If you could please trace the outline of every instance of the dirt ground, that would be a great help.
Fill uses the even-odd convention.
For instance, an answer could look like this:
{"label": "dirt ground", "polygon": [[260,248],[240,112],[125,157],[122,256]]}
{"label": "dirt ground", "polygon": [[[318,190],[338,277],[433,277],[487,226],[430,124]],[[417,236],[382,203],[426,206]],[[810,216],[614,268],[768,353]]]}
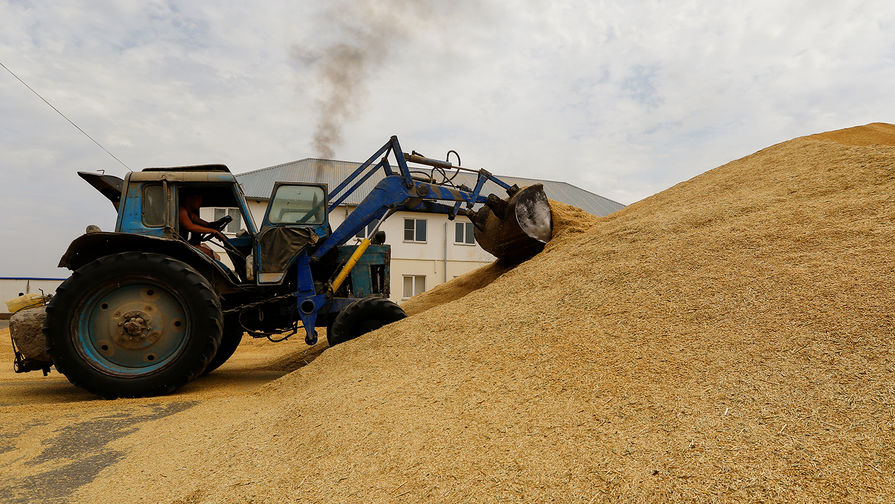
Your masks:
{"label": "dirt ground", "polygon": [[101,470],[119,460],[124,454],[107,447],[109,443],[135,431],[143,423],[186,410],[199,403],[214,401],[231,402],[251,394],[261,386],[302,367],[314,360],[326,346],[324,337],[315,347],[307,347],[300,335],[282,343],[245,339],[233,357],[216,371],[189,384],[173,395],[141,399],[103,400],[71,385],[64,376],[53,370],[47,377],[38,371],[20,374],[13,371],[9,329],[0,330],[0,397],[0,465],[6,474],[0,483],[0,503],[68,502],[73,491],[92,480]]}

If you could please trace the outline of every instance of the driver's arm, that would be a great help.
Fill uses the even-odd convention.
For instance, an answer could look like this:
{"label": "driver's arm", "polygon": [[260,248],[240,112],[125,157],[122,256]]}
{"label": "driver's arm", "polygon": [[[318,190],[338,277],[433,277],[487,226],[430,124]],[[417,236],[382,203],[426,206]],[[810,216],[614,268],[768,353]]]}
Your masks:
{"label": "driver's arm", "polygon": [[214,228],[215,227],[213,223],[210,223],[202,219],[197,215],[193,215],[192,217],[192,221],[196,224],[206,227],[210,228]]}
{"label": "driver's arm", "polygon": [[[179,219],[181,227],[186,230],[195,233],[209,233],[216,236],[222,240],[226,240],[226,237],[219,231],[207,226],[209,224],[195,216],[195,220],[186,208],[181,207],[179,210]],[[195,222],[197,219],[199,223]]]}

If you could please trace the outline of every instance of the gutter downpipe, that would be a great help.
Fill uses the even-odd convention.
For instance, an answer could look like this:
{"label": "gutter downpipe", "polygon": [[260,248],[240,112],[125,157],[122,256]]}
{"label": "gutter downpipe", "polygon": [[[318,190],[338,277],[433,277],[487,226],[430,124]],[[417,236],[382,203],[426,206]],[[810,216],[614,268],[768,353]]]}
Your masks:
{"label": "gutter downpipe", "polygon": [[448,237],[448,222],[444,222],[444,233],[443,256],[443,283],[447,283],[447,261]]}

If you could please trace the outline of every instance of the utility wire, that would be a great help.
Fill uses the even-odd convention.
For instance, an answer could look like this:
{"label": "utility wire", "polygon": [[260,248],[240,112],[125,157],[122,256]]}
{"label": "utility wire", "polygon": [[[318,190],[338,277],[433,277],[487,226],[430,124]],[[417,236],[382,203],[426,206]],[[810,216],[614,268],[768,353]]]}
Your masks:
{"label": "utility wire", "polygon": [[0,65],[15,78],[50,107],[66,120],[74,127],[92,141],[105,152],[130,171],[130,167],[113,154],[76,124],[52,104],[7,67],[0,61]]}

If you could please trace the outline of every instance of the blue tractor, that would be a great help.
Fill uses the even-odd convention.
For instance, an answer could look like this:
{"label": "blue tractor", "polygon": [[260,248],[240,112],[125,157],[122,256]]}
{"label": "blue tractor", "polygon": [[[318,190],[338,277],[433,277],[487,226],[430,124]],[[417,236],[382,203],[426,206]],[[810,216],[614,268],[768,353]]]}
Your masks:
{"label": "blue tractor", "polygon": [[[520,262],[539,252],[552,235],[552,218],[549,203],[540,184],[524,188],[508,185],[484,170],[471,170],[442,161],[403,152],[395,136],[334,189],[315,183],[276,182],[260,228],[255,228],[239,183],[224,165],[145,169],[127,174],[124,179],[97,173],[78,173],[114,203],[118,217],[114,233],[92,229],[72,242],[59,263],[73,272],[48,303],[43,331],[52,364],[74,384],[103,397],[133,397],[166,394],[221,365],[233,354],[244,334],[271,338],[303,331],[306,344],[316,344],[319,327],[326,327],[329,345],[338,344],[405,317],[403,309],[388,299],[390,250],[378,228],[392,213],[403,210],[446,214],[452,219],[459,215],[472,220],[479,245],[503,261]],[[187,194],[200,194],[203,206],[238,208],[247,228],[232,238],[221,239],[221,234],[185,233],[177,216]],[[327,215],[372,176],[381,171],[382,179],[335,231],[330,227]],[[228,266],[196,246],[207,239],[224,249],[232,266]],[[477,173],[475,187],[453,185],[451,175],[464,170]],[[507,191],[508,199],[480,193],[489,179]],[[353,246],[346,244],[369,225],[374,225],[370,237]],[[218,230],[227,224],[227,218],[212,223]],[[427,166],[424,170],[409,168],[408,163]]]}

